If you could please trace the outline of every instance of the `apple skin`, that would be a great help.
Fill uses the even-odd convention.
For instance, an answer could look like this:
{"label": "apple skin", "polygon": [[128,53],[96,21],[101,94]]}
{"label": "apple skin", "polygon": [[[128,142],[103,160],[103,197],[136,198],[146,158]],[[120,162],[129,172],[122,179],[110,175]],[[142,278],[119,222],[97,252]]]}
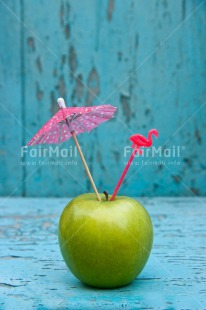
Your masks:
{"label": "apple skin", "polygon": [[125,196],[117,196],[114,201],[106,201],[105,196],[101,193],[102,203],[97,200],[95,194],[83,194],[70,201],[63,211],[59,223],[58,237],[62,255],[70,271],[82,282],[90,286],[101,288],[117,288],[129,284],[137,277],[144,267],[149,257],[153,241],[153,229],[151,220],[146,210],[140,203],[133,199]]}

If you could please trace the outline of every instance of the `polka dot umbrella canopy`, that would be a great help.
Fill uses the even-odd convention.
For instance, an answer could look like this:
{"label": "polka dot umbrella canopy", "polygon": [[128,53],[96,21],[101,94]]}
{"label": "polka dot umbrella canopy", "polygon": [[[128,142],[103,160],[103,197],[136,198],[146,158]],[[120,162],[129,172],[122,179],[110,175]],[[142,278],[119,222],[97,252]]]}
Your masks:
{"label": "polka dot umbrella canopy", "polygon": [[91,183],[99,201],[101,201],[100,197],[90,173],[77,139],[76,136],[77,135],[84,132],[89,132],[100,124],[107,121],[112,118],[116,110],[116,107],[109,105],[104,105],[88,107],[66,107],[64,100],[65,99],[59,98],[58,102],[60,109],[34,136],[28,143],[27,146],[35,145],[40,144],[57,144],[62,143],[67,140],[71,137],[73,137]]}

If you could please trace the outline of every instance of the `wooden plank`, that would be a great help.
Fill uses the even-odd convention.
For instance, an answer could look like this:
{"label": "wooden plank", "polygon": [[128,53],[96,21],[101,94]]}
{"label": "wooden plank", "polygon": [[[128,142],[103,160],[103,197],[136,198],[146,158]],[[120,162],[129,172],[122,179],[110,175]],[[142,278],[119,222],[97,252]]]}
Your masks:
{"label": "wooden plank", "polygon": [[0,147],[1,169],[1,174],[0,195],[20,195],[24,194],[24,189],[21,185],[24,175],[20,162],[21,146],[24,140],[24,126],[22,123],[23,108],[22,103],[22,66],[21,31],[21,24],[15,15],[21,16],[21,8],[20,1],[9,1],[0,3],[0,26],[1,30],[0,37],[1,46],[0,51],[0,88],[1,94],[0,107],[1,111],[0,116],[1,130]]}
{"label": "wooden plank", "polygon": [[[48,1],[37,1],[34,6],[27,2],[25,4],[25,23],[29,25],[32,31],[28,30],[25,35],[26,63],[27,80],[26,81],[26,124],[34,134],[53,114],[57,109],[56,99],[61,96],[65,98],[68,105],[83,104],[81,79],[86,80],[85,76],[79,76],[83,70],[81,67],[83,62],[84,68],[87,68],[87,62],[91,61],[86,57],[80,61],[76,47],[81,39],[79,30],[76,34],[74,28],[76,17],[76,12],[68,2],[51,2],[49,6],[50,15],[47,19],[48,5]],[[27,175],[31,175],[27,183],[27,195],[34,196],[66,196],[75,195],[87,191],[87,177],[81,178],[85,174],[84,169],[79,156],[68,158],[69,163],[73,161],[78,165],[63,165],[35,167],[27,166]],[[74,142],[70,140],[59,149],[72,147],[74,152]],[[92,53],[93,47],[85,41],[81,44],[88,44],[87,53]],[[27,156],[27,162],[33,159],[29,156]],[[61,157],[56,160],[66,160]],[[36,14],[32,14],[35,8]],[[87,154],[85,149],[85,156],[87,159]],[[88,139],[88,135],[83,138]],[[78,3],[76,9],[78,12]],[[47,159],[46,162],[52,161]],[[51,160],[55,161],[55,157]],[[85,23],[89,22],[85,20]]]}
{"label": "wooden plank", "polygon": [[129,286],[113,290],[100,290],[84,286],[70,274],[62,259],[57,240],[57,226],[59,217],[64,207],[70,199],[34,199],[24,198],[10,199],[6,201],[3,197],[0,201],[1,226],[0,230],[1,244],[0,309],[15,309],[17,301],[19,308],[52,309],[61,309],[65,308],[74,309],[118,309],[126,308],[131,309],[206,309],[205,292],[205,237],[206,198],[170,198],[140,199],[150,214],[153,222],[154,230],[154,243],[152,253],[145,268],[139,277]]}

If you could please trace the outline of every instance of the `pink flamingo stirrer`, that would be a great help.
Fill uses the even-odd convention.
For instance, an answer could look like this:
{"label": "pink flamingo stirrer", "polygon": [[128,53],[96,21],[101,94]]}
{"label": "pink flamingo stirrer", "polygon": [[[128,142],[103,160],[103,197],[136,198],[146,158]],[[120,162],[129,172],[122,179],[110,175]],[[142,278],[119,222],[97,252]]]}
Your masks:
{"label": "pink flamingo stirrer", "polygon": [[147,138],[140,134],[135,134],[130,137],[130,142],[131,140],[133,144],[132,145],[133,151],[127,164],[118,182],[110,201],[113,201],[120,187],[129,168],[133,160],[136,153],[142,154],[141,146],[142,147],[150,147],[152,144],[152,135],[154,135],[157,139],[158,137],[158,131],[155,129],[151,129],[148,134],[148,138]]}

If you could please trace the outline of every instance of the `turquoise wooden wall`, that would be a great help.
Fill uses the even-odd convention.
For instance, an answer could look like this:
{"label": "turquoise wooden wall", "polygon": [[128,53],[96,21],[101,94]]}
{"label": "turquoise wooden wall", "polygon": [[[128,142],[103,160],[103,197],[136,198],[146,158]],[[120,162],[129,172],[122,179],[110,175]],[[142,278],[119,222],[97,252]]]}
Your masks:
{"label": "turquoise wooden wall", "polygon": [[[86,177],[79,157],[74,158],[78,165],[34,166],[25,166],[20,163],[34,160],[28,153],[21,159],[21,148],[57,110],[56,98],[65,97],[68,105],[97,105],[103,103],[113,104],[118,107],[117,117],[88,134],[78,136],[98,188],[101,192],[106,189],[111,193],[129,155],[124,159],[124,147],[130,144],[127,139],[132,133],[140,132],[147,136],[148,130],[154,127],[159,130],[160,136],[155,142],[155,147],[171,148],[180,146],[180,157],[169,158],[145,158],[149,164],[152,161],[167,160],[166,164],[156,165],[132,166],[120,193],[134,196],[143,195],[150,196],[163,195],[179,196],[206,195],[206,162],[205,158],[206,138],[206,89],[205,85],[206,75],[206,2],[197,0],[138,0],[134,1],[112,0],[59,1],[55,0],[1,0],[0,5],[0,64],[1,150],[1,195],[28,196],[71,196],[92,190]],[[73,140],[69,140],[60,148],[74,146]],[[139,163],[143,160],[139,158],[135,163]],[[37,161],[46,159],[39,157]]]}

